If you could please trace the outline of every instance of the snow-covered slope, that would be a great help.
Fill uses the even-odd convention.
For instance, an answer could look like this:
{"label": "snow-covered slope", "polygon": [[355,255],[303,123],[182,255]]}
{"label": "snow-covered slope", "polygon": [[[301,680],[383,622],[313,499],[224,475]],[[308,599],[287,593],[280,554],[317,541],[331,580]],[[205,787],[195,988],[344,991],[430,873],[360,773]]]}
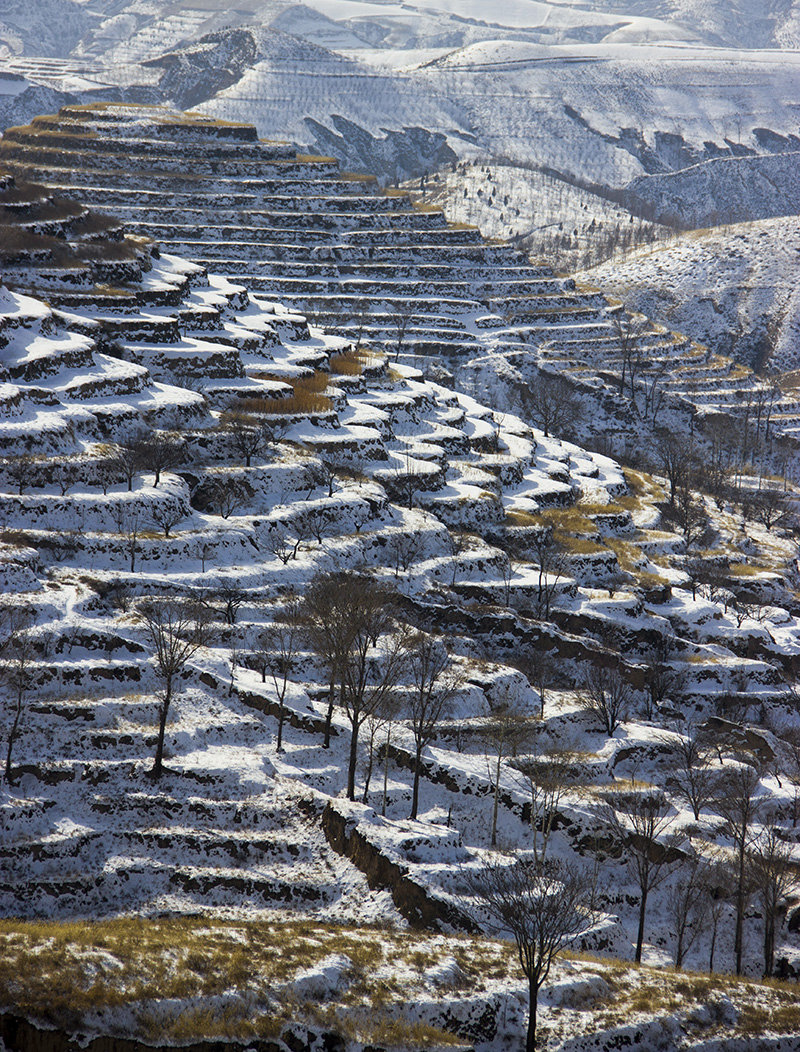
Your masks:
{"label": "snow-covered slope", "polygon": [[795,217],[731,226],[680,236],[665,246],[638,251],[628,257],[587,271],[584,277],[612,291],[633,308],[682,331],[689,331],[718,353],[729,355],[748,365],[783,372],[800,369],[800,302],[796,278],[800,239],[800,220]]}
{"label": "snow-covered slope", "polygon": [[[797,46],[797,0],[778,0],[766,7],[756,0],[665,0],[600,0],[580,5],[559,0],[510,0],[500,5],[481,0],[412,0],[397,4],[382,0],[304,0],[271,0],[267,3],[239,3],[235,13],[240,24],[276,24],[283,30],[325,46],[340,49],[364,46],[385,48],[455,47],[493,37],[509,37],[547,42],[607,40],[622,43],[667,40],[752,48],[791,48]],[[199,4],[192,0],[155,4],[134,0],[111,5],[105,0],[83,0],[82,8],[98,21],[83,46],[99,52],[115,39],[138,35],[136,49],[168,46],[231,24],[228,5],[220,0]]]}
{"label": "snow-covered slope", "polygon": [[[138,86],[140,102],[145,88],[179,105],[205,105],[215,116],[255,122],[262,135],[287,135],[320,151],[339,144],[343,161],[389,178],[417,176],[448,159],[445,153],[427,151],[418,134],[403,134],[406,127],[448,137],[448,147],[462,159],[510,160],[524,169],[550,170],[571,182],[592,183],[643,218],[670,216],[690,225],[713,223],[723,214],[749,218],[795,213],[798,203],[793,161],[798,146],[786,138],[797,131],[792,106],[797,78],[797,52],[788,47],[796,21],[795,4],[744,4],[630,3],[582,5],[519,0],[496,9],[486,4],[403,4],[318,0],[302,5],[283,0],[239,5],[233,19],[226,5],[179,0],[166,4],[85,0],[78,10],[93,23],[78,45],[68,33],[60,56],[100,67],[91,84]],[[25,47],[11,66],[54,87],[66,87],[70,70],[58,71]],[[356,151],[337,138],[343,122],[351,122],[363,143]],[[20,124],[34,114],[20,99],[13,118]],[[7,50],[15,54],[23,46],[9,38]]]}
{"label": "snow-covered slope", "polygon": [[[368,340],[399,360],[459,378],[472,391],[491,392],[494,399],[508,398],[543,367],[563,373],[604,404],[582,433],[601,431],[613,449],[660,447],[658,414],[641,413],[643,392],[623,384],[619,323],[624,314],[596,289],[581,287],[542,264],[532,264],[508,244],[484,245],[475,228],[448,229],[442,214],[424,196],[416,209],[405,194],[382,194],[368,177],[340,174],[332,161],[296,158],[292,146],[258,143],[254,127],[219,124],[207,118],[202,128],[221,139],[204,153],[193,146],[191,177],[186,177],[179,131],[186,118],[163,113],[164,129],[154,132],[152,119],[124,118],[125,110],[66,108],[56,117],[36,118],[32,126],[10,129],[0,145],[0,158],[26,178],[49,178],[64,192],[109,213],[120,212],[133,232],[161,239],[173,250],[280,299],[316,322]],[[751,401],[769,396],[773,427],[790,440],[800,427],[795,397],[778,398],[746,369],[693,343],[690,337],[656,325],[642,334],[642,371],[637,383],[655,382],[660,404],[688,423],[687,414],[725,412],[749,425]],[[472,168],[474,196],[500,207],[491,175]],[[250,185],[270,174],[256,195]],[[269,159],[275,149],[284,151],[280,163]],[[143,168],[149,173],[146,187],[137,173]]]}
{"label": "snow-covered slope", "polygon": [[[688,490],[688,503],[707,525],[697,536],[678,524],[666,479],[635,471],[426,376],[380,332],[392,301],[437,302],[437,323],[498,364],[505,337],[476,297],[506,281],[506,305],[535,314],[544,294],[568,309],[574,289],[502,262],[508,251],[344,177],[325,159],[298,158],[288,144],[259,142],[248,128],[130,106],[67,110],[7,139],[6,149],[36,143],[35,161],[61,183],[61,193],[0,177],[0,252],[8,286],[0,289],[0,625],[0,670],[19,687],[23,716],[0,792],[0,913],[48,918],[167,914],[203,937],[220,919],[304,928],[316,948],[338,938],[318,922],[472,929],[478,922],[468,880],[497,848],[596,866],[595,897],[602,916],[581,947],[629,960],[637,925],[638,886],[624,859],[631,840],[609,817],[640,794],[662,789],[675,845],[664,880],[648,899],[644,960],[663,969],[676,953],[673,906],[691,859],[728,857],[733,846],[716,790],[691,814],[679,776],[679,743],[703,725],[702,766],[718,785],[739,770],[753,782],[755,841],[776,821],[791,866],[797,863],[794,669],[799,643],[793,537],[741,511],[778,490],[746,480],[715,498]],[[455,678],[447,714],[422,752],[419,814],[409,817],[413,777],[412,664],[398,673],[393,708],[363,722],[353,753],[347,708],[333,704],[329,748],[324,748],[331,673],[312,636],[301,632],[288,659],[268,633],[320,577],[346,594],[367,577],[393,594],[394,615],[367,649],[371,685],[397,642],[413,652],[422,631],[442,648]],[[616,999],[626,1015],[571,1012],[608,997],[594,964],[566,962],[547,985],[543,1017],[561,1049],[615,1047],[676,1035],[687,1049],[742,1035],[746,1026],[790,1030],[781,992],[765,994],[760,1018],[745,998],[732,1015],[698,1017],[697,992],[683,991],[693,1007],[642,1005],[642,990],[672,998],[671,985],[627,966]],[[456,941],[414,946],[414,975],[399,952],[376,953],[394,1012],[410,996],[422,1015],[471,1042],[518,1041],[525,1002],[517,977],[501,960],[488,987],[453,970]],[[271,236],[282,256],[253,292],[76,205],[81,194],[146,214],[212,250],[238,247],[243,270],[266,256],[255,238]],[[145,616],[166,599],[202,616],[210,629],[175,681],[165,732],[165,770],[152,773],[161,687]],[[371,303],[370,333],[322,332],[279,299],[341,298],[346,281]],[[352,965],[312,950],[305,972],[280,959],[282,981],[306,985],[279,990],[306,1019],[307,999],[334,998]],[[611,666],[626,687],[616,726],[601,725],[588,693],[591,674]],[[779,917],[778,953],[787,976],[800,972],[797,908],[789,900]],[[734,900],[715,898],[717,966],[732,963]],[[746,973],[760,976],[763,917],[751,911],[744,918]],[[564,764],[557,796],[544,803],[525,762]],[[713,933],[695,915],[685,965],[706,966]],[[254,966],[249,952],[237,981],[221,987],[237,1020],[244,1009],[233,989]],[[80,171],[68,157],[91,141],[96,165]],[[94,1002],[92,1027],[127,1024]],[[126,472],[125,450],[143,438],[149,453]],[[45,929],[26,928],[13,940],[13,958]],[[4,969],[1,1008],[13,1007],[14,976]],[[513,756],[502,728],[510,708],[516,715]],[[171,459],[156,472],[155,442],[171,445]],[[358,801],[343,798],[352,754]],[[246,1001],[251,1017],[263,1014],[261,985]],[[403,269],[413,295],[388,287]],[[4,743],[14,719],[7,703],[2,710]],[[702,985],[700,998],[716,1005],[717,987]],[[219,946],[241,937],[222,924]],[[196,953],[180,961],[209,974]],[[440,281],[464,293],[442,297]],[[714,363],[694,363],[707,379]]]}

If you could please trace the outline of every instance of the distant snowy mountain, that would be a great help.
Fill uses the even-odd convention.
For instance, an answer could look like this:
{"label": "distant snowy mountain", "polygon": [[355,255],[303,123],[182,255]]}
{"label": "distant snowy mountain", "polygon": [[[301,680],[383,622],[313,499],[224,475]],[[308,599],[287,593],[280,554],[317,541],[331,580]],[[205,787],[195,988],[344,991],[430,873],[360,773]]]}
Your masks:
{"label": "distant snowy mountain", "polygon": [[411,0],[395,3],[384,0],[307,0],[303,4],[285,0],[243,0],[232,9],[226,0],[172,0],[159,3],[146,0],[46,0],[82,10],[85,18],[93,18],[96,24],[86,38],[85,49],[99,55],[115,42],[131,46],[141,55],[149,48],[170,47],[233,24],[270,25],[323,46],[338,49],[363,47],[401,49],[462,46],[480,39],[507,38],[560,42],[646,42],[672,40],[716,46],[758,48],[794,48],[800,39],[800,6],[796,0],[596,0],[578,5],[567,0],[507,0],[500,5],[483,0]]}
{"label": "distant snowy mountain", "polygon": [[[626,223],[649,237],[652,222],[686,228],[796,215],[800,210],[797,86],[800,81],[800,0],[504,0],[304,0],[125,0],[8,0],[0,6],[0,52],[8,72],[24,76],[28,89],[8,78],[0,96],[0,125],[21,124],[65,101],[101,98],[164,102],[236,121],[253,122],[263,137],[292,139],[308,152],[336,155],[348,170],[374,172],[384,183],[424,179],[427,173],[447,168],[438,198],[449,214],[500,237],[514,236],[534,248],[564,252],[556,264],[566,269],[604,257],[597,240],[625,246]],[[503,193],[480,196],[474,165],[499,168]],[[555,201],[565,202],[564,216],[554,215]],[[462,181],[458,165],[471,169]]]}

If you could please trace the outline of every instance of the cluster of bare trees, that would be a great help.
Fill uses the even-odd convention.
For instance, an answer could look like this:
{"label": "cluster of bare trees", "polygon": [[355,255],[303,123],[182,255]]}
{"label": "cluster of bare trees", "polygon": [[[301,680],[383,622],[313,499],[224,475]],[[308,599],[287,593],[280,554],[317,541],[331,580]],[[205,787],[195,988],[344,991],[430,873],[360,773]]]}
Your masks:
{"label": "cluster of bare trees", "polygon": [[674,782],[698,818],[703,808],[717,816],[725,845],[696,853],[687,834],[674,826],[675,811],[661,790],[615,794],[609,797],[608,824],[639,890],[639,916],[635,960],[641,959],[649,894],[668,877],[673,880],[668,901],[674,930],[676,967],[681,967],[688,951],[702,934],[709,939],[709,970],[713,971],[720,921],[726,907],[733,912],[733,956],[736,975],[743,973],[744,921],[753,899],[758,899],[763,938],[763,975],[774,974],[776,936],[791,891],[797,884],[797,875],[785,829],[767,812],[758,769],[744,759],[732,759],[712,772],[696,733],[691,730],[676,747],[678,767]]}
{"label": "cluster of bare trees", "polygon": [[178,467],[183,463],[186,455],[185,444],[176,433],[138,432],[130,438],[114,446],[110,456],[110,462],[113,473],[127,484],[128,491],[133,490],[133,479],[139,472],[150,471],[154,477],[154,486],[159,486],[161,474]]}
{"label": "cluster of bare trees", "polygon": [[570,437],[581,414],[581,402],[574,386],[564,377],[557,373],[551,373],[540,370],[526,383],[520,383],[516,389],[516,401],[524,418],[529,420],[547,436]]}
{"label": "cluster of bare trees", "polygon": [[719,504],[723,499],[740,507],[744,521],[751,519],[771,529],[789,523],[794,517],[792,503],[787,494],[785,481],[764,476],[762,464],[756,477],[748,466],[746,445],[740,444],[734,424],[726,418],[720,417],[707,422],[705,429],[710,448],[701,448],[691,437],[664,432],[660,437],[657,462],[653,469],[665,476],[668,486],[668,499],[664,510],[667,517],[676,523],[689,546],[702,546],[709,539],[710,523],[701,492],[709,493]]}
{"label": "cluster of bare trees", "polygon": [[336,572],[315,577],[305,595],[300,608],[303,638],[325,668],[328,681],[328,695],[324,747],[329,747],[333,712],[337,705],[344,713],[350,726],[347,784],[347,797],[354,800],[360,732],[366,724],[369,736],[368,780],[372,770],[372,748],[377,730],[395,713],[406,713],[414,739],[414,772],[411,817],[417,817],[422,752],[435,735],[460,685],[460,678],[441,639],[411,630],[400,619],[399,599],[394,590],[367,574]]}

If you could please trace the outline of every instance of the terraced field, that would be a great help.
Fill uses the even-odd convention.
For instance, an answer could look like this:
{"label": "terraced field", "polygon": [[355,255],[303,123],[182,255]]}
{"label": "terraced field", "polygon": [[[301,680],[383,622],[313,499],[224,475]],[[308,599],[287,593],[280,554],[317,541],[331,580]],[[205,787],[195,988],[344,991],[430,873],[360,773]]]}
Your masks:
{"label": "terraced field", "polygon": [[[777,821],[792,864],[798,864],[795,669],[798,646],[795,542],[789,527],[760,525],[728,501],[690,494],[708,520],[701,542],[674,527],[666,479],[632,471],[432,379],[413,363],[496,355],[501,346],[556,362],[553,327],[588,331],[605,347],[614,309],[542,269],[515,265],[509,252],[339,175],[330,161],[297,159],[286,145],[258,144],[247,129],[116,108],[67,112],[50,128],[60,145],[33,162],[20,137],[4,140],[3,163],[21,151],[0,185],[4,286],[0,291],[0,572],[6,741],[14,745],[0,794],[0,912],[30,918],[170,914],[242,919],[282,916],[472,931],[480,926],[468,879],[498,847],[596,866],[601,922],[583,939],[582,948],[630,958],[638,910],[636,886],[608,817],[620,793],[661,792],[682,851],[650,905],[644,960],[663,967],[676,952],[670,898],[682,885],[679,861],[733,850],[714,797],[692,814],[678,777],[680,745],[704,726],[703,765],[721,784],[732,769],[753,771],[759,804],[754,837]],[[410,663],[397,674],[390,709],[373,709],[352,751],[352,725],[313,633],[301,631],[288,658],[275,635],[293,602],[305,600],[321,580],[346,590],[380,585],[393,613],[366,649],[371,687],[399,641],[411,653],[423,635],[443,651],[454,683],[448,710],[420,755],[419,807],[411,819],[416,743],[408,704],[416,683]],[[161,774],[154,766],[164,686],[147,618],[164,605],[202,612],[205,632],[172,683]],[[222,270],[166,252],[148,234],[170,231],[170,216],[201,221]],[[64,123],[80,127],[81,154],[104,162],[137,134],[148,173],[67,167]],[[614,727],[602,726],[591,704],[592,676],[610,668],[625,698]],[[787,976],[800,969],[796,904],[790,894],[779,925],[777,955]],[[754,908],[745,915],[745,971],[760,974],[762,916]],[[653,337],[666,360],[685,369],[697,351],[667,332]],[[724,898],[718,919],[720,959],[731,967],[734,902]],[[536,763],[563,763],[559,792],[541,803]],[[587,339],[562,365],[595,385]],[[388,325],[394,311],[410,303],[416,308],[402,347]],[[710,934],[703,930],[685,960],[704,967]],[[157,204],[169,186],[187,215]],[[258,233],[237,242],[242,214]],[[23,180],[21,171],[54,180],[49,188]],[[508,713],[514,716],[514,748],[504,735]]]}
{"label": "terraced field", "polygon": [[653,424],[640,406],[646,385],[657,384],[667,410],[685,423],[721,412],[749,422],[755,403],[770,403],[773,437],[797,436],[797,400],[761,385],[749,371],[659,326],[639,325],[637,376],[630,391],[617,381],[626,353],[619,331],[628,325],[621,305],[555,274],[546,263],[535,265],[507,244],[483,242],[476,229],[449,227],[440,211],[414,208],[406,194],[381,194],[371,180],[342,173],[330,159],[298,157],[288,145],[259,142],[251,125],[219,124],[210,119],[106,105],[65,108],[56,116],[36,119],[28,128],[8,129],[0,145],[0,161],[21,177],[41,180],[102,212],[123,218],[126,231],[154,238],[171,250],[297,310],[314,322],[400,360],[469,377],[477,367],[484,380],[502,388],[511,377],[526,381],[542,369],[563,373],[596,402],[601,396],[609,416],[608,430],[640,442],[637,433]]}

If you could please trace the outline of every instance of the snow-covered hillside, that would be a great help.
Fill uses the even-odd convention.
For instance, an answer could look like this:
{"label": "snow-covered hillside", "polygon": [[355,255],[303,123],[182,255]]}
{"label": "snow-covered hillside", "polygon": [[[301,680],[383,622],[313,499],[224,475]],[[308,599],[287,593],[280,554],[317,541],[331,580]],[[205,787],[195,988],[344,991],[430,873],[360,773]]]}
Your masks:
{"label": "snow-covered hillside", "polygon": [[[622,43],[666,40],[750,48],[792,48],[797,46],[798,6],[796,0],[778,0],[767,7],[756,0],[600,0],[578,5],[564,0],[508,0],[500,6],[481,0],[406,0],[401,4],[377,0],[304,0],[271,0],[265,3],[237,5],[237,16],[241,24],[274,24],[285,32],[337,50],[368,46],[389,49],[407,49],[462,46],[483,39],[503,37],[544,42],[607,40]],[[221,1],[197,3],[192,0],[156,4],[135,0],[113,4],[99,0],[50,0],[53,9],[84,32],[82,51],[100,53],[116,42],[135,39],[134,51],[161,49],[231,25],[229,5]],[[8,28],[17,32],[16,50],[33,43],[23,35],[34,24],[30,13],[14,2],[3,11]],[[69,35],[62,46],[75,46]]]}
{"label": "snow-covered hillside", "polygon": [[[129,231],[163,240],[172,250],[276,297],[316,322],[378,347],[399,360],[505,407],[516,406],[522,388],[544,369],[568,377],[597,407],[587,420],[575,419],[575,434],[620,454],[629,448],[657,458],[663,426],[691,426],[723,414],[737,420],[745,436],[741,449],[749,449],[751,432],[766,429],[780,444],[760,445],[760,466],[794,475],[793,443],[800,427],[797,398],[757,380],[749,370],[661,325],[639,323],[595,288],[578,285],[542,264],[532,264],[510,245],[482,243],[474,227],[448,228],[442,214],[423,196],[418,208],[401,192],[382,193],[368,177],[340,173],[332,160],[296,157],[291,144],[259,143],[253,126],[224,125],[207,118],[198,125],[221,136],[227,127],[231,141],[214,142],[186,177],[179,131],[185,117],[164,113],[164,130],[155,133],[149,120],[111,118],[117,109],[68,107],[56,116],[36,118],[31,126],[10,129],[0,144],[0,159],[24,178],[53,180],[65,194],[125,220]],[[254,197],[250,181],[265,179],[258,158],[277,149],[283,159]],[[494,197],[491,175],[476,169],[475,198]],[[634,331],[637,350],[632,371],[627,335]],[[769,412],[753,413],[756,402]],[[138,172],[148,170],[146,186]]]}
{"label": "snow-covered hillside", "polygon": [[[233,23],[226,4],[194,5],[190,0],[161,5],[139,0],[109,6],[104,0],[60,1],[76,16],[69,25],[92,25],[76,44],[75,33],[64,33],[60,59],[85,64],[85,91],[105,82],[109,98],[119,86],[137,86],[138,100],[163,98],[183,106],[202,104],[217,117],[255,122],[263,136],[286,135],[321,152],[335,144],[345,165],[390,179],[417,176],[451,158],[512,161],[524,169],[549,170],[572,183],[593,184],[642,218],[669,217],[695,226],[714,222],[724,213],[753,218],[795,213],[798,192],[791,159],[779,155],[797,152],[792,104],[797,76],[797,54],[791,47],[796,4],[773,4],[766,15],[761,5],[633,3],[583,5],[519,0],[496,10],[484,4],[400,4],[320,0],[304,5],[281,0],[238,9]],[[10,14],[5,38],[10,67],[54,89],[78,90],[77,69],[53,67],[53,42],[36,52],[37,27],[21,6]],[[665,177],[688,168],[703,190],[690,209],[685,179],[665,183]],[[428,150],[420,133],[403,134],[406,128],[447,137],[447,150]],[[8,117],[21,124],[36,112],[22,97]],[[340,136],[343,121],[355,126],[355,135]]]}
{"label": "snow-covered hillside", "polygon": [[559,271],[574,273],[613,256],[623,256],[637,245],[668,241],[676,236],[674,229],[632,216],[624,207],[590,190],[537,170],[508,163],[502,165],[460,161],[409,182],[404,186],[421,207],[441,207],[450,222],[477,227],[485,238],[509,240],[537,260],[548,261]]}
{"label": "snow-covered hillside", "polygon": [[748,365],[786,373],[800,368],[800,304],[796,278],[800,239],[800,220],[795,217],[725,227],[681,236],[666,245],[639,251],[626,258],[587,271],[583,278],[597,283],[622,298],[628,305],[671,327],[690,332],[717,353],[727,354]]}
{"label": "snow-covered hillside", "polygon": [[[733,968],[738,944],[744,973],[800,973],[795,877],[798,860],[796,655],[800,649],[793,513],[795,493],[743,469],[708,496],[705,474],[634,470],[424,374],[383,330],[393,304],[428,302],[429,343],[468,352],[477,371],[532,357],[520,340],[504,358],[515,325],[488,313],[479,295],[533,321],[545,297],[604,337],[603,302],[517,261],[508,251],[344,175],[327,159],[298,157],[288,143],[259,143],[252,129],[155,109],[74,107],[7,137],[3,155],[50,172],[60,191],[0,176],[0,255],[7,285],[0,290],[0,662],[5,769],[0,791],[0,913],[48,923],[3,922],[0,1007],[89,1032],[177,1038],[271,1034],[296,1052],[315,1040],[286,1036],[289,1022],[324,1028],[359,1050],[378,1022],[396,1027],[391,1047],[413,1049],[443,1035],[483,1049],[519,1040],[528,1002],[507,948],[475,940],[486,923],[473,877],[505,854],[573,863],[592,876],[591,925],[576,947],[627,963],[562,962],[545,985],[541,1018],[553,1048],[661,1047],[718,1049],[756,1033],[794,1034],[797,1019],[785,987],[731,994],[727,979],[663,978],[631,965],[642,897],[634,859],[636,806],[657,807],[660,883],[649,890],[640,943],[645,965]],[[737,841],[729,804],[734,785],[747,787],[752,859],[774,844],[786,881],[771,913],[745,908],[731,890]],[[265,259],[257,238],[272,237],[280,266],[253,274],[254,292],[135,233],[150,221],[208,253],[238,251],[242,273]],[[442,657],[446,704],[423,742],[412,711],[423,644]],[[342,301],[357,285],[369,305],[359,323],[324,333],[285,303]],[[613,370],[580,388],[580,368],[570,391],[598,421],[612,404]],[[324,632],[359,620],[365,608],[381,614],[335,656]],[[122,915],[167,917],[86,929],[52,920]],[[66,991],[85,988],[84,969],[97,980],[66,1023],[56,1013]],[[192,643],[169,682],[158,640]],[[690,353],[683,369],[712,384],[720,364]],[[58,1001],[45,1002],[51,958],[37,948],[59,946]],[[706,889],[680,922],[689,874]],[[688,350],[653,330],[648,336],[665,357]],[[763,957],[765,916],[776,923],[775,960]],[[35,981],[19,988],[27,953],[40,957]],[[299,938],[278,958],[279,927]],[[127,220],[86,209],[120,204]],[[568,352],[552,333],[551,361]],[[228,952],[234,940],[249,944],[244,958]],[[372,1030],[358,1010],[376,1005]],[[469,932],[468,945],[436,933]],[[730,388],[752,379],[729,370]],[[155,981],[163,1004],[150,1010]]]}

